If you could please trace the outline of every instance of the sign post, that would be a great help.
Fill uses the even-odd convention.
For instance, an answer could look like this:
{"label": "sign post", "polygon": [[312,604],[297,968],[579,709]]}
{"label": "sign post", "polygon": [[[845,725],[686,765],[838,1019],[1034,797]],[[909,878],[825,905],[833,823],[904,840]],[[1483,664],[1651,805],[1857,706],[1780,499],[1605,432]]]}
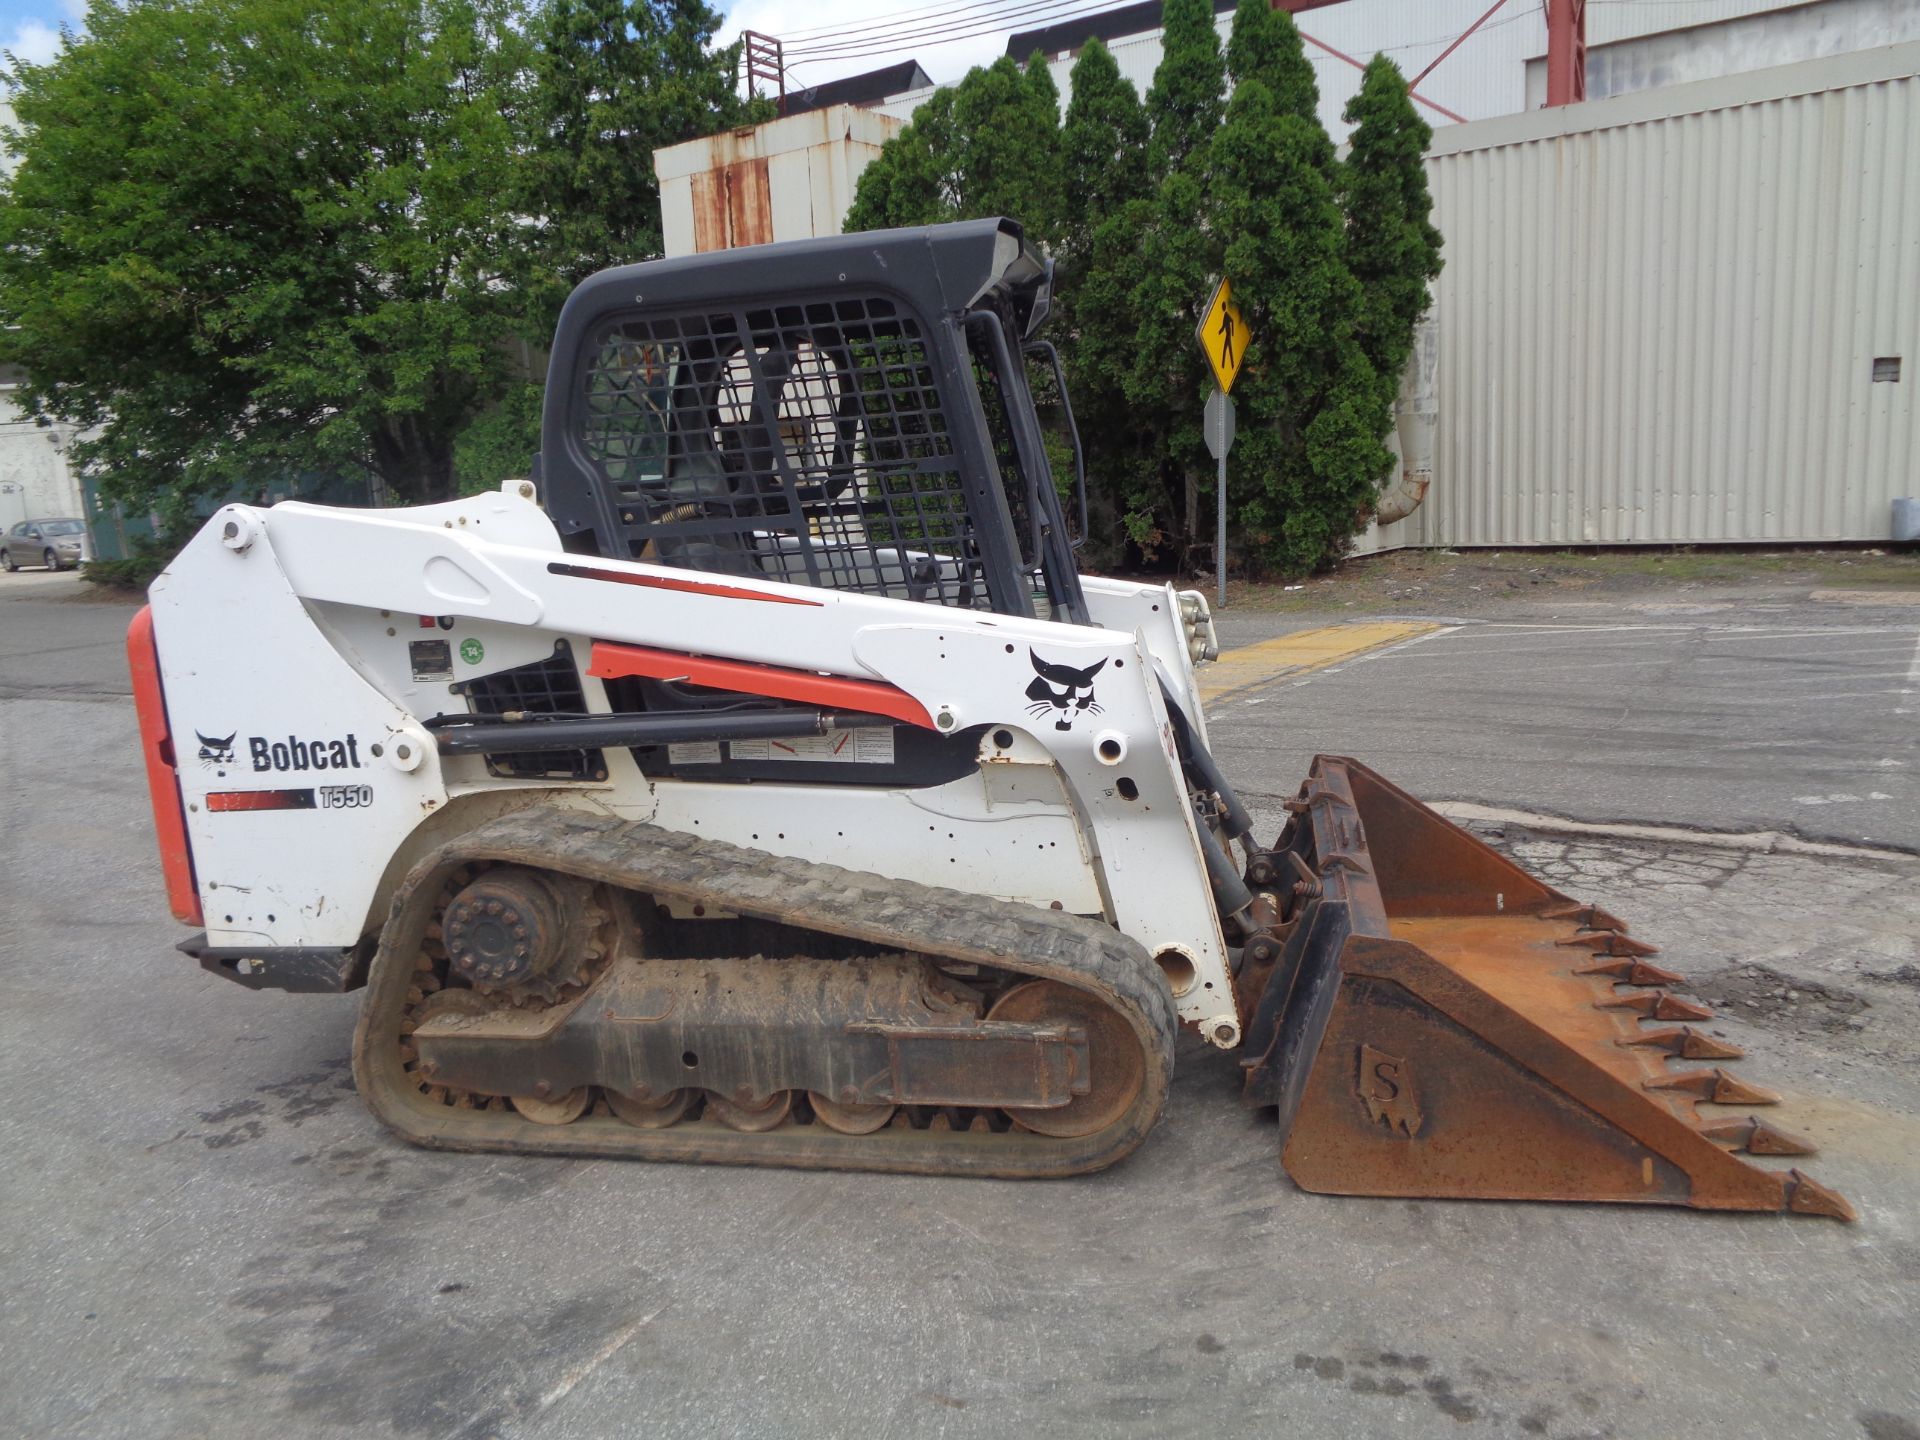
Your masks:
{"label": "sign post", "polygon": [[1227,501],[1226,458],[1235,436],[1235,409],[1229,393],[1243,363],[1247,336],[1246,325],[1233,301],[1229,282],[1223,276],[1205,308],[1195,334],[1218,384],[1207,399],[1203,413],[1203,430],[1207,447],[1217,461],[1216,548],[1217,604],[1225,608],[1227,549]]}
{"label": "sign post", "polygon": [[1203,430],[1207,447],[1217,462],[1216,547],[1217,601],[1220,608],[1225,606],[1225,570],[1227,518],[1226,487],[1227,480],[1226,461],[1235,436],[1236,417],[1234,403],[1224,390],[1216,388],[1210,394],[1203,411]]}

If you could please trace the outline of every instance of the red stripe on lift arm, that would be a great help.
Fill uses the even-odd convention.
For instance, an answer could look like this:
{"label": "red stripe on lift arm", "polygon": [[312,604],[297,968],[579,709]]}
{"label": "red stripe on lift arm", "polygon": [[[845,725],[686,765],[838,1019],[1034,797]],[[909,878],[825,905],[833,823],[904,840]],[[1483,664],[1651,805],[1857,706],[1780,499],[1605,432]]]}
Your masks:
{"label": "red stripe on lift arm", "polygon": [[905,692],[887,684],[754,663],[702,657],[612,642],[594,641],[588,674],[601,679],[636,677],[685,681],[702,686],[809,703],[831,710],[880,714],[929,730],[936,728],[924,706]]}
{"label": "red stripe on lift arm", "polygon": [[184,924],[203,925],[204,920],[198,895],[163,691],[150,607],[142,607],[128,628],[127,649],[155,827],[171,913]]}
{"label": "red stripe on lift arm", "polygon": [[825,602],[814,599],[763,592],[738,586],[638,572],[619,571],[579,564],[552,562],[547,566],[549,574],[715,597],[821,608]]}

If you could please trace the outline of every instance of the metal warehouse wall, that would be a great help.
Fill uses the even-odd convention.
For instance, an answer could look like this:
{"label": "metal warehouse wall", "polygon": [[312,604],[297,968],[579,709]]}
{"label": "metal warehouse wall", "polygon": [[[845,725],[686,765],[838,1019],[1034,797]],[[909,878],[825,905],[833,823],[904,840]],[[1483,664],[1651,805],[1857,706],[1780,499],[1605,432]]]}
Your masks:
{"label": "metal warehouse wall", "polygon": [[[1448,263],[1436,287],[1440,397],[1435,482],[1424,508],[1370,534],[1360,547],[1875,540],[1889,537],[1891,500],[1920,491],[1920,43],[1908,44],[1437,131],[1428,166]],[[1901,357],[1898,383],[1874,382],[1875,357]]]}

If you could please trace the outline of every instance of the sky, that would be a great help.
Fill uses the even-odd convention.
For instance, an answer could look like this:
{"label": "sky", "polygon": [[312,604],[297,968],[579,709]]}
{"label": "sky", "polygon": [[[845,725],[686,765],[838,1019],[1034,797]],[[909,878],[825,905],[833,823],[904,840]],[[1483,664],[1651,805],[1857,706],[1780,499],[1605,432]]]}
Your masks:
{"label": "sky", "polygon": [[0,48],[23,60],[35,63],[46,63],[56,55],[61,23],[76,26],[86,12],[85,0],[0,0]]}
{"label": "sky", "polygon": [[[1003,31],[975,36],[951,33],[911,38],[877,54],[832,56],[825,36],[898,18],[901,26],[952,28],[952,19],[929,21],[925,14],[971,9],[976,13],[1017,7],[958,0],[817,0],[802,9],[784,0],[739,0],[715,8],[729,12],[717,38],[727,43],[745,29],[782,37],[793,51],[810,44],[823,53],[808,59],[797,55],[789,67],[789,88],[802,88],[916,56],[936,81],[956,81],[973,65],[987,65],[1006,50],[1006,37],[1016,29],[1027,29],[1029,22],[1016,16]],[[0,48],[34,63],[47,63],[59,48],[61,23],[78,26],[86,11],[86,0],[0,0]],[[1071,14],[1082,7],[1063,3],[1059,9]]]}
{"label": "sky", "polygon": [[[816,0],[802,8],[777,0],[737,0],[715,7],[728,12],[718,39],[724,44],[748,28],[781,37],[796,51],[811,45],[822,52],[810,58],[796,54],[789,66],[789,88],[801,88],[916,56],[936,81],[956,80],[972,65],[989,63],[1002,53],[1011,30],[1030,26],[1023,18],[1012,19],[1008,28],[979,36],[936,35],[904,40],[877,54],[833,56],[824,40],[832,31],[872,26],[900,16],[898,23],[929,27],[954,22],[914,19],[932,13],[1017,8],[965,0]],[[0,48],[33,63],[45,63],[56,54],[60,24],[77,25],[85,12],[85,0],[0,0]],[[1068,14],[1080,8],[1063,0],[1057,8]],[[1042,8],[1035,12],[1044,17],[1052,12]]]}
{"label": "sky", "polygon": [[[999,4],[965,0],[815,0],[803,8],[777,0],[737,0],[730,7],[719,39],[728,43],[746,28],[783,39],[788,53],[788,89],[800,89],[915,57],[937,83],[958,80],[971,66],[990,64],[1003,53],[1012,32],[1107,6],[1066,1],[1050,6],[1012,0]],[[854,55],[833,53],[848,48],[845,36],[830,40],[834,32],[888,25],[896,36],[917,30],[924,33],[908,38],[881,38],[877,53]],[[1023,10],[1035,20],[1018,14],[990,34],[967,36],[982,14]],[[969,9],[977,21],[965,24]],[[804,53],[810,46],[818,53],[810,58]]]}

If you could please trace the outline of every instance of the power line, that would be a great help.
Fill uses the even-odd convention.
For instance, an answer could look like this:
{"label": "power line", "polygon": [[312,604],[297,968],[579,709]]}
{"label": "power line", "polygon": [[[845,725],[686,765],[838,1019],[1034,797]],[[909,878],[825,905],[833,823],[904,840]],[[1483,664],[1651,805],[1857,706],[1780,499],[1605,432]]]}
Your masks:
{"label": "power line", "polygon": [[787,53],[797,57],[840,58],[915,45],[942,44],[1013,28],[1006,22],[1024,16],[1029,24],[1042,20],[1054,23],[1102,13],[1111,7],[1103,0],[1089,5],[1086,0],[1025,0],[1010,6],[1003,4],[992,13],[903,31],[850,34],[841,40],[822,40],[810,45],[787,48]]}
{"label": "power line", "polygon": [[[956,6],[949,0],[931,0],[933,2],[893,12],[887,18],[873,23],[883,28],[908,22],[917,17],[932,18],[981,9],[991,10],[1005,4],[1008,0],[975,0]],[[827,25],[799,29],[784,33],[782,38],[798,40],[858,34],[871,27],[865,23],[847,25],[843,21]]]}

